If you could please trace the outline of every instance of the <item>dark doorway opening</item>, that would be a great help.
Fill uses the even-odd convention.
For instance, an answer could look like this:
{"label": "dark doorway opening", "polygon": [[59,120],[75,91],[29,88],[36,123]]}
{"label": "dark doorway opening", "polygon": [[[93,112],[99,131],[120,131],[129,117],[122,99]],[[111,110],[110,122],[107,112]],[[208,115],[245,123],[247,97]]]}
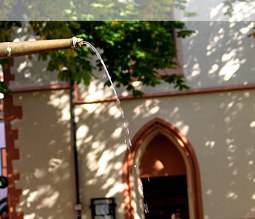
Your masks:
{"label": "dark doorway opening", "polygon": [[145,219],[189,219],[189,207],[188,194],[187,175],[186,166],[182,155],[175,144],[168,138],[162,134],[158,134],[148,144],[143,154],[140,165],[140,176],[143,186],[144,203],[147,209],[148,206],[148,213],[145,213]]}
{"label": "dark doorway opening", "polygon": [[146,178],[141,178],[143,186],[144,198],[144,202],[148,207],[148,213],[145,214],[145,219],[189,219],[188,202],[187,186],[187,182],[186,175],[180,176],[169,176]]}

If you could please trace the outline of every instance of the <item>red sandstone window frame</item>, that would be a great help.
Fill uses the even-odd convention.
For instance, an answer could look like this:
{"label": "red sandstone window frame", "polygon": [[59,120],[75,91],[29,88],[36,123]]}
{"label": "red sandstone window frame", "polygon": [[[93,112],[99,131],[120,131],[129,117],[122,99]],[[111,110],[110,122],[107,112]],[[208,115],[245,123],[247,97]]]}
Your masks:
{"label": "red sandstone window frame", "polygon": [[182,51],[181,41],[182,40],[177,38],[177,34],[176,30],[173,30],[173,39],[176,51],[176,56],[173,61],[176,63],[176,68],[171,68],[159,69],[158,71],[161,76],[167,75],[171,75],[175,74],[181,76],[183,75],[183,70],[182,55],[181,51]]}

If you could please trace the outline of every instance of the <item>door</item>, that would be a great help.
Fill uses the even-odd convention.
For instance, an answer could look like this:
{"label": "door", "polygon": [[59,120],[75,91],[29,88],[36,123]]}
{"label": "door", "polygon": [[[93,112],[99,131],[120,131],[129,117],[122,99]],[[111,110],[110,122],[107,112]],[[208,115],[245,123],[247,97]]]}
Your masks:
{"label": "door", "polygon": [[143,186],[144,198],[144,202],[148,207],[148,213],[144,214],[146,219],[171,219],[171,218],[189,219],[188,205],[187,190],[187,185],[186,176],[185,175],[181,176],[170,176],[147,178],[141,178]]}
{"label": "door", "polygon": [[181,154],[173,143],[168,138],[161,134],[159,134],[149,143],[145,150],[141,160],[140,169],[140,176],[143,186],[144,204],[148,207],[148,211],[145,214],[145,219],[183,219],[189,219],[189,214],[186,169],[184,161]]}

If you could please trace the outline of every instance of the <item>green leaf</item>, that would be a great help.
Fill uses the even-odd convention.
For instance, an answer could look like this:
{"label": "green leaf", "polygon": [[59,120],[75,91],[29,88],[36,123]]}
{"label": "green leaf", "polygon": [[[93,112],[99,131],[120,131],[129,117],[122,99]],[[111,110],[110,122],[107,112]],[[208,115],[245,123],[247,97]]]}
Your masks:
{"label": "green leaf", "polygon": [[4,82],[0,81],[0,93],[7,94],[12,94],[12,93],[11,89],[6,86]]}

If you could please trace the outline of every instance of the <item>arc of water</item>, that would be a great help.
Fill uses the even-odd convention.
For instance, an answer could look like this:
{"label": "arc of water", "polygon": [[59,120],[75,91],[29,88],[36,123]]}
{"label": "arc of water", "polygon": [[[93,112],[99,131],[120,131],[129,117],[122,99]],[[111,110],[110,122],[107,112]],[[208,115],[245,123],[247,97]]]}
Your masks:
{"label": "arc of water", "polygon": [[88,47],[94,52],[101,63],[103,67],[107,77],[110,83],[112,91],[113,91],[114,95],[115,98],[121,114],[121,118],[123,119],[123,123],[125,131],[125,143],[127,146],[127,148],[130,152],[132,144],[130,140],[130,133],[127,122],[125,116],[123,108],[121,107],[121,103],[113,82],[110,74],[100,54],[96,48],[90,43],[86,41],[82,41],[82,44],[87,46]]}
{"label": "arc of water", "polygon": [[[84,45],[85,45],[91,49],[94,52],[101,63],[105,71],[107,77],[110,83],[112,91],[113,91],[118,107],[121,113],[121,118],[122,118],[125,131],[125,143],[129,152],[131,152],[132,142],[131,144],[130,135],[130,131],[125,117],[123,108],[121,107],[121,103],[113,82],[108,70],[100,54],[96,48],[90,43],[86,41],[85,41],[80,42]],[[147,204],[148,203],[144,203],[144,211],[146,214],[149,213],[149,208]],[[134,164],[134,167],[138,173],[139,168],[140,167],[136,164]],[[138,184],[142,191],[143,191],[143,186],[141,182],[138,183]],[[141,198],[144,200],[144,198],[143,193]]]}

